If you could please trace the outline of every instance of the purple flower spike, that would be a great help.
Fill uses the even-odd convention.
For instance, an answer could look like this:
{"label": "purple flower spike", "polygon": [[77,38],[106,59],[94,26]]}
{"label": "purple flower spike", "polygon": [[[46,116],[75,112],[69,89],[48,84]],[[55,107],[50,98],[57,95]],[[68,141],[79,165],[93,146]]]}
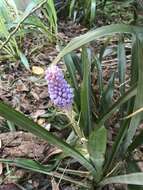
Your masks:
{"label": "purple flower spike", "polygon": [[47,69],[45,79],[47,80],[48,84],[48,90],[51,101],[55,104],[53,105],[60,107],[58,108],[63,108],[67,109],[71,107],[73,102],[73,96],[74,98],[73,91],[73,90],[64,78],[63,72],[62,71],[58,66],[54,66],[52,65]]}

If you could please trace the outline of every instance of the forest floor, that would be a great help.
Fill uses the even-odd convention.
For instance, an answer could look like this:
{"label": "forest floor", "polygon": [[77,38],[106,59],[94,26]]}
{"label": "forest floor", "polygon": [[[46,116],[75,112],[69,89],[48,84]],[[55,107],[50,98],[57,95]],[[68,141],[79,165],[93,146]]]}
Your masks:
{"label": "forest floor", "polygon": [[[44,79],[44,72],[50,63],[52,62],[59,52],[57,46],[46,41],[43,37],[39,35],[34,38],[27,36],[25,39],[24,48],[24,52],[30,61],[31,71],[27,71],[18,60],[15,64],[15,62],[0,62],[0,99],[8,103],[18,110],[30,117],[36,122],[51,131],[64,138],[65,131],[62,129],[63,121],[62,119],[55,116],[52,120],[49,120],[48,114],[53,111],[53,109],[48,97],[47,84]],[[46,164],[51,157],[60,153],[60,150],[37,138],[29,133],[22,131],[10,123],[0,118],[0,157],[5,158],[31,158]],[[58,190],[75,190],[79,188],[63,181],[60,183],[53,177],[48,177],[47,175],[36,173],[15,167],[6,167],[0,163],[0,190],[51,190],[49,189]],[[70,21],[66,23],[62,21],[59,25],[59,35],[65,42],[69,42],[73,38],[85,33],[89,30],[79,24],[75,24]],[[109,44],[109,48],[102,64],[104,83],[106,84],[110,77],[111,73],[117,69],[117,60],[115,52],[110,50],[116,48],[116,38]],[[113,129],[112,126],[113,122],[118,124],[116,116],[110,123],[111,124],[109,136],[109,140],[111,144],[118,128]],[[98,47],[105,42],[106,38],[91,45],[93,49],[98,52]],[[130,53],[127,54],[127,81],[130,74]],[[118,96],[120,96],[119,91],[118,81],[116,81],[116,89],[114,97],[115,102]],[[93,79],[93,85],[96,91],[97,78],[94,72]],[[126,41],[126,49],[129,53],[131,49],[130,41]],[[9,127],[14,131],[9,133]],[[98,24],[102,26],[102,21]],[[126,83],[128,89],[128,82],[127,84]],[[111,189],[115,189],[111,187]]]}

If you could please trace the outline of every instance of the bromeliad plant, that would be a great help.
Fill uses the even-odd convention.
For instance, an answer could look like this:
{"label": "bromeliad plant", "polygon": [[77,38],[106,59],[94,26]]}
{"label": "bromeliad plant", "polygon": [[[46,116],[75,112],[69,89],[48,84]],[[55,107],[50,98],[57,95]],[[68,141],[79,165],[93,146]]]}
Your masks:
{"label": "bromeliad plant", "polygon": [[[143,143],[142,137],[143,135],[142,131],[137,135],[135,135],[137,129],[142,120],[142,114],[140,111],[143,105],[143,88],[142,84],[143,78],[143,53],[143,40],[142,35],[143,29],[139,27],[119,24],[116,25],[106,26],[89,32],[74,39],[62,50],[51,65],[46,72],[46,79],[48,82],[48,89],[51,100],[55,106],[59,107],[69,118],[72,129],[67,140],[63,140],[57,137],[22,114],[14,110],[4,103],[0,102],[0,115],[16,124],[18,126],[59,147],[63,152],[62,158],[69,157],[74,158],[69,160],[69,163],[73,163],[73,160],[79,162],[80,171],[57,168],[56,173],[54,169],[57,165],[51,165],[45,166],[31,160],[21,159],[10,160],[6,159],[0,159],[1,162],[12,164],[28,169],[60,178],[71,182],[86,189],[103,189],[106,185],[118,183],[125,184],[129,184],[128,190],[134,189],[139,189],[138,185],[143,186],[143,175],[138,166],[134,156],[134,150]],[[121,84],[120,93],[121,95],[115,103],[112,100],[114,89],[114,75],[111,76],[109,83],[105,90],[102,78],[102,69],[101,64],[106,46],[102,47],[99,55],[92,54],[86,46],[92,41],[97,40],[102,37],[111,37],[115,34],[119,34],[118,52],[118,76]],[[125,78],[126,58],[124,40],[125,33],[132,41],[132,50],[130,87],[126,90],[124,85],[126,82]],[[108,147],[108,141],[107,134],[109,125],[108,124],[108,120],[112,119],[112,115],[116,113],[121,116],[119,123],[118,132],[114,140],[112,147]],[[91,74],[93,69],[97,68],[98,74],[99,97],[99,102],[96,101],[94,92],[92,88],[92,81]],[[63,56],[71,81],[72,89],[65,79],[61,69],[57,64]],[[84,173],[84,182],[75,181],[75,176],[83,176]],[[81,47],[82,47],[81,56],[77,56],[73,51]],[[74,99],[73,110],[72,107],[73,97]],[[66,173],[70,172],[70,178]]]}

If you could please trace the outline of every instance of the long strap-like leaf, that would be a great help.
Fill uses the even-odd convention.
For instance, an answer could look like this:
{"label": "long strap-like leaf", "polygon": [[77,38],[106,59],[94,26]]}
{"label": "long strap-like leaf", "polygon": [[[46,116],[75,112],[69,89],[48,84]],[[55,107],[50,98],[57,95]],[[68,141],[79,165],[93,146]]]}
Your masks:
{"label": "long strap-like leaf", "polygon": [[82,46],[90,42],[98,39],[105,36],[112,35],[118,33],[127,33],[132,34],[141,33],[143,32],[143,28],[142,27],[138,27],[129,25],[119,24],[111,24],[113,25],[105,26],[101,27],[96,29],[92,31],[90,31],[85,34],[78,37],[76,37],[70,41],[67,45],[58,55],[53,62],[53,64],[57,64],[62,57],[74,50],[81,47]]}
{"label": "long strap-like leaf", "polygon": [[117,176],[108,178],[102,181],[101,181],[100,185],[104,185],[103,186],[105,185],[115,183],[113,184],[117,183],[126,184],[139,185],[143,185],[143,172],[138,172],[140,173],[133,173],[125,175]]}
{"label": "long strap-like leaf", "polygon": [[76,159],[77,160],[90,171],[93,173],[95,172],[94,168],[90,162],[81,154],[73,148],[68,144],[62,140],[51,133],[41,126],[35,123],[30,119],[23,114],[15,110],[6,104],[0,101],[0,116],[4,117],[6,119],[11,121],[18,126],[24,129],[25,130],[27,130],[37,136],[60,148],[61,149],[69,156],[70,156]]}

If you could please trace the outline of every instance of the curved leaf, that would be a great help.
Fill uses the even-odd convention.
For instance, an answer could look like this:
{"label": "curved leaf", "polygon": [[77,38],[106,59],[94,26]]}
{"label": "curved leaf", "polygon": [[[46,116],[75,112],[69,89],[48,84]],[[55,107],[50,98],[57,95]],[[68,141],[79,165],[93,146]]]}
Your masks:
{"label": "curved leaf", "polygon": [[12,121],[15,125],[19,126],[25,130],[26,130],[41,138],[58,147],[63,150],[63,152],[67,154],[69,156],[71,156],[77,160],[90,171],[93,173],[95,172],[94,168],[90,162],[81,154],[73,148],[68,144],[61,139],[57,137],[48,131],[43,127],[35,123],[30,119],[23,114],[15,110],[2,102],[0,102],[0,115],[6,119]]}
{"label": "curved leaf", "polygon": [[108,178],[102,181],[101,181],[100,185],[104,186],[104,185],[117,183],[126,184],[139,185],[143,185],[143,172],[139,172],[137,173],[133,173],[125,175],[117,176]]}
{"label": "curved leaf", "polygon": [[0,162],[12,165],[15,165],[22,168],[30,170],[36,172],[42,173],[50,176],[53,177],[57,178],[62,179],[71,183],[73,183],[79,186],[80,186],[84,187],[88,189],[89,185],[89,184],[84,183],[74,180],[71,178],[62,174],[59,174],[61,173],[51,171],[52,167],[53,166],[44,166],[37,162],[29,159],[18,158],[16,159],[11,160],[9,159],[0,159]]}
{"label": "curved leaf", "polygon": [[105,26],[99,28],[92,31],[87,32],[87,33],[78,37],[76,37],[70,41],[66,47],[60,52],[53,62],[53,64],[57,64],[61,58],[70,52],[92,41],[100,38],[105,36],[112,35],[118,33],[127,33],[132,34],[141,33],[143,32],[143,28],[142,27],[138,27],[129,25],[121,24],[115,24],[111,25]]}
{"label": "curved leaf", "polygon": [[90,134],[91,130],[91,91],[90,84],[91,78],[90,74],[91,68],[91,59],[90,54],[86,48],[84,47],[82,50],[82,56],[83,72],[83,80],[81,86],[81,92],[80,96],[81,102],[81,127],[84,132],[85,136],[88,136]]}

